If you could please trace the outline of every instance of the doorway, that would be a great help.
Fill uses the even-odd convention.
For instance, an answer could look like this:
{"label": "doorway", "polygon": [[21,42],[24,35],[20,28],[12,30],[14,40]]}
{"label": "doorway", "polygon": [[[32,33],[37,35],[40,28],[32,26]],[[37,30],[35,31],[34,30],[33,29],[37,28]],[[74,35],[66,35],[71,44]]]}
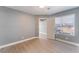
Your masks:
{"label": "doorway", "polygon": [[39,37],[45,39],[47,38],[47,19],[45,18],[40,18],[39,21]]}

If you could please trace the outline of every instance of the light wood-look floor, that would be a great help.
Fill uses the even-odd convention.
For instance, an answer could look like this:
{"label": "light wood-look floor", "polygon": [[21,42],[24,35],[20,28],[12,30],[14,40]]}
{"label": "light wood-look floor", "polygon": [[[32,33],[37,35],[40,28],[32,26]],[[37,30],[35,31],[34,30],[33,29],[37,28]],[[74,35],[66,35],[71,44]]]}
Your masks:
{"label": "light wood-look floor", "polygon": [[50,39],[35,39],[28,41],[15,45],[4,48],[1,49],[0,52],[5,53],[66,53],[64,52],[68,53],[72,52],[70,53],[76,52],[74,53],[79,52],[79,47],[74,46],[67,44],[66,44],[62,42],[57,41]]}

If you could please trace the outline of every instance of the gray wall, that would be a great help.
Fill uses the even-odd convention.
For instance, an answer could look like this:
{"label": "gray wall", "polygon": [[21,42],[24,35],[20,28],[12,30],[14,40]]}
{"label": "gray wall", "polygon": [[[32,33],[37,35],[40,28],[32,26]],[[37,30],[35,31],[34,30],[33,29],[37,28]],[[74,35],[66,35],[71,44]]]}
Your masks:
{"label": "gray wall", "polygon": [[76,15],[75,20],[75,36],[66,35],[62,34],[56,34],[56,38],[58,38],[69,41],[77,43],[79,43],[79,8],[74,8],[76,9],[73,9],[65,11],[52,15],[53,16],[55,17],[60,16],[71,14],[75,14]]}
{"label": "gray wall", "polygon": [[35,35],[35,21],[34,16],[27,14],[26,13],[15,10],[8,8],[4,7],[0,7],[0,46],[3,45],[17,41],[25,39],[32,37],[36,36]]}

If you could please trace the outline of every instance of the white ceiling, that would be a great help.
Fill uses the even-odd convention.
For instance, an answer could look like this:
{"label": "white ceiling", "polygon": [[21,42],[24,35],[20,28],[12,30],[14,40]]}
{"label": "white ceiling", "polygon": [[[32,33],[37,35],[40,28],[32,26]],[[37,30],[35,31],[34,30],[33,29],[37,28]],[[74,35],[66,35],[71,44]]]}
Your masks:
{"label": "white ceiling", "polygon": [[[21,11],[34,15],[49,15],[57,13],[63,11],[67,10],[78,7],[76,6],[50,6],[43,8],[39,8],[39,6],[7,6],[7,7]],[[48,10],[48,8],[49,8],[49,9]]]}

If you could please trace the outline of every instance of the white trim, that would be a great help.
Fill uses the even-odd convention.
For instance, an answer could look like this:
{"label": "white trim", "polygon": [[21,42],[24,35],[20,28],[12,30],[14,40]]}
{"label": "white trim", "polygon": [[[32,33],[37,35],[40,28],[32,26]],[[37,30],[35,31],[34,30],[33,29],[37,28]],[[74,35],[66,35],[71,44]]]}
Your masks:
{"label": "white trim", "polygon": [[42,34],[47,35],[47,33],[41,32],[39,33]]}
{"label": "white trim", "polygon": [[46,39],[47,39],[47,34],[46,33],[40,32],[39,34],[39,38]]}
{"label": "white trim", "polygon": [[[53,37],[49,37],[49,35],[47,33],[41,32],[38,34],[44,34],[42,35],[46,36],[47,39],[56,39]],[[52,36],[53,36],[53,35],[52,34]]]}
{"label": "white trim", "polygon": [[37,38],[39,37],[33,37],[31,38],[25,39],[18,41],[11,43],[4,45],[0,46],[0,49],[10,46],[17,44],[30,40]]}
{"label": "white trim", "polygon": [[66,43],[79,47],[79,44],[77,43],[72,42],[60,39],[56,38],[56,40]]}

